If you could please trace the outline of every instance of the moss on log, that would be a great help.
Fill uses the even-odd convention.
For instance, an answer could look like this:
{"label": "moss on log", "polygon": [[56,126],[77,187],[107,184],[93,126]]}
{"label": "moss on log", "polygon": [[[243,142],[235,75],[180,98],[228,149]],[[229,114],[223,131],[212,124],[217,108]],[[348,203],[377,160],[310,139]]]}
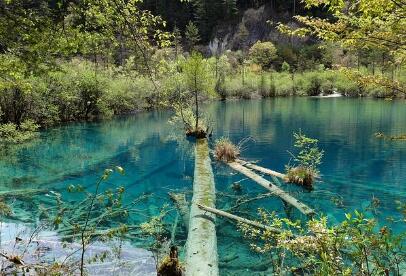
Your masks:
{"label": "moss on log", "polygon": [[186,276],[216,276],[219,274],[218,269],[218,265],[217,242],[215,226],[215,215],[204,211],[197,206],[199,204],[214,208],[215,206],[215,189],[214,178],[212,170],[207,139],[199,139],[196,141],[195,154],[195,166],[193,188],[193,196],[191,204],[190,215],[189,229],[186,247]]}

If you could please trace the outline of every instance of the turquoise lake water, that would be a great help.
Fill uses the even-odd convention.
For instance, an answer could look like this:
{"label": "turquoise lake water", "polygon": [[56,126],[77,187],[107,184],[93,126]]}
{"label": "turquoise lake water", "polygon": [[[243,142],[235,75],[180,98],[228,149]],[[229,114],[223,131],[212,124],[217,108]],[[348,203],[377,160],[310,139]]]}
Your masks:
{"label": "turquoise lake water", "polygon": [[[322,182],[316,184],[314,191],[308,192],[292,185],[282,184],[283,188],[319,212],[328,216],[331,224],[341,220],[346,212],[367,208],[373,197],[380,201],[378,211],[367,215],[375,216],[384,224],[390,224],[390,220],[400,220],[400,215],[396,210],[396,201],[406,202],[406,141],[391,141],[375,138],[373,133],[382,132],[388,135],[398,135],[406,132],[406,102],[365,99],[332,98],[328,99],[310,98],[277,98],[265,100],[217,102],[208,104],[205,109],[214,126],[214,133],[210,142],[212,146],[216,138],[227,135],[235,144],[247,137],[253,137],[245,146],[242,157],[274,170],[283,171],[291,157],[287,151],[293,151],[293,132],[300,130],[308,136],[319,139],[319,146],[326,152],[321,167]],[[182,134],[175,126],[168,124],[168,120],[172,114],[168,111],[154,111],[93,123],[76,123],[45,130],[37,140],[8,152],[0,158],[0,191],[31,188],[59,191],[69,198],[75,196],[64,191],[71,184],[81,184],[91,189],[106,167],[121,165],[126,171],[124,176],[113,175],[106,185],[113,187],[123,185],[126,189],[126,201],[145,193],[155,194],[140,206],[146,216],[157,214],[164,203],[172,204],[167,195],[169,191],[185,191],[190,199],[194,168],[193,143],[185,139]],[[248,264],[258,264],[255,274],[265,273],[259,264],[265,263],[262,257],[252,252],[231,223],[218,219],[218,244],[221,258],[233,259],[221,268],[225,275],[253,273],[240,269]],[[217,207],[225,210],[234,204],[236,194],[230,187],[233,182],[244,179],[244,177],[213,161],[218,198]],[[241,210],[241,216],[254,218],[258,207],[263,207],[285,215],[283,204],[277,199],[265,199]],[[38,220],[31,212],[36,205],[26,200],[14,203],[23,210],[15,219],[34,223]],[[254,195],[265,192],[261,187],[248,180],[242,180],[243,194]],[[145,222],[145,216],[133,215],[132,223]],[[177,238],[181,244],[186,237],[185,231],[179,230]],[[406,231],[405,225],[395,224],[394,232]],[[135,245],[143,246],[142,241],[134,240]],[[293,213],[293,218],[300,215]],[[167,218],[173,219],[173,214]]]}

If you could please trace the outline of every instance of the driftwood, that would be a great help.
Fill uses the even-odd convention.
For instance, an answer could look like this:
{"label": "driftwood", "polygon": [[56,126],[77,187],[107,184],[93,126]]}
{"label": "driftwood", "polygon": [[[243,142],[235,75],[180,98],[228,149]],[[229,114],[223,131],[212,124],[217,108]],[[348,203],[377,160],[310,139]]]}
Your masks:
{"label": "driftwood", "polygon": [[242,159],[237,159],[236,162],[246,167],[254,170],[268,175],[273,176],[280,178],[284,180],[286,177],[286,175],[282,173],[271,170],[267,168],[262,167],[248,162],[241,160]]}
{"label": "driftwood", "polygon": [[279,233],[283,232],[280,229],[269,226],[253,221],[234,215],[227,212],[199,204],[198,203],[198,207],[201,208],[201,209],[220,216],[234,220],[244,224],[250,225],[264,230],[268,230],[272,232]]}
{"label": "driftwood", "polygon": [[219,275],[218,266],[217,241],[215,226],[215,215],[211,214],[206,214],[206,212],[198,207],[198,204],[203,204],[210,207],[215,207],[215,191],[214,176],[212,170],[207,139],[197,139],[195,149],[195,166],[193,188],[193,196],[191,204],[188,236],[186,244],[186,255],[185,259],[186,269],[186,276],[215,276]]}
{"label": "driftwood", "polygon": [[314,210],[290,195],[289,194],[267,180],[255,173],[251,170],[247,168],[236,162],[230,162],[232,163],[227,163],[231,168],[241,173],[250,178],[263,187],[282,199],[284,201],[288,203],[298,209],[299,211],[307,216],[314,214]]}
{"label": "driftwood", "polygon": [[183,222],[187,230],[188,230],[189,227],[190,213],[187,200],[186,201],[186,197],[184,193],[174,193],[170,192],[169,195],[169,196],[174,203],[179,212],[182,217]]}

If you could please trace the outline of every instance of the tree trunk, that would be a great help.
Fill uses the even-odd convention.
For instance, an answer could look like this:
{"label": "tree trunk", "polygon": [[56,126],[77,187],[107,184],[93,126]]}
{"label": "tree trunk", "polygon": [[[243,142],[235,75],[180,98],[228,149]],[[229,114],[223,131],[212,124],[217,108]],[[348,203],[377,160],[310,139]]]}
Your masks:
{"label": "tree trunk", "polygon": [[275,233],[280,233],[283,231],[280,229],[276,228],[253,221],[231,214],[227,212],[199,204],[198,203],[198,207],[204,210],[217,215],[220,216],[234,220],[238,222],[256,227],[264,230],[268,230]]}
{"label": "tree trunk", "polygon": [[215,206],[215,186],[209,153],[208,143],[207,139],[197,139],[195,149],[195,166],[193,188],[193,196],[191,204],[189,228],[188,236],[186,244],[186,255],[185,259],[186,267],[186,276],[215,276],[219,275],[218,268],[217,242],[215,226],[215,215],[207,213],[198,207],[199,204],[214,208]]}
{"label": "tree trunk", "polygon": [[198,95],[197,91],[195,91],[195,107],[196,105],[195,114],[196,118],[195,131],[199,130],[198,129],[199,121],[199,110]]}
{"label": "tree trunk", "polygon": [[273,176],[280,178],[284,180],[286,176],[287,175],[268,169],[248,162],[242,161],[244,160],[237,159],[236,162],[246,167],[257,171],[268,175]]}
{"label": "tree trunk", "polygon": [[307,216],[311,216],[315,213],[314,210],[309,207],[278,187],[271,182],[258,175],[251,170],[243,166],[237,162],[232,162],[227,164],[233,169],[243,174],[271,192],[275,195],[279,197],[284,201],[288,203],[298,209],[302,213]]}

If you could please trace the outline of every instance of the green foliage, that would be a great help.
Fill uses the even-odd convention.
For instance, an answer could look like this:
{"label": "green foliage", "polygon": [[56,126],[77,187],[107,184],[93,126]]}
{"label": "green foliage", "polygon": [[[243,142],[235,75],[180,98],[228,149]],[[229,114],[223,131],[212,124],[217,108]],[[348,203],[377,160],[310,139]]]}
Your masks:
{"label": "green foliage", "polygon": [[307,168],[317,174],[319,173],[318,168],[320,166],[322,158],[324,154],[324,151],[319,149],[318,144],[318,139],[310,138],[300,132],[293,134],[294,140],[294,146],[298,151],[297,155],[293,155],[295,162],[297,166]]}
{"label": "green foliage", "polygon": [[[351,76],[366,87],[369,84],[383,88],[392,90],[392,94],[406,94],[405,84],[394,77],[393,70],[393,66],[398,67],[404,65],[406,53],[405,47],[406,41],[402,31],[406,27],[404,18],[406,14],[406,9],[404,4],[397,1],[388,1],[376,0],[370,1],[364,0],[355,2],[349,1],[335,1],[325,0],[321,1],[309,0],[304,1],[306,8],[310,9],[319,8],[325,8],[330,14],[330,16],[313,17],[308,15],[294,17],[305,27],[297,28],[291,28],[283,24],[279,24],[279,30],[290,35],[307,36],[312,35],[332,44],[337,44],[341,46],[344,51],[349,50],[356,54],[357,58],[357,72]],[[382,67],[392,67],[392,76],[388,77],[387,76],[375,77],[375,64],[380,61],[376,53],[381,53]],[[359,72],[361,61],[372,63],[372,77],[369,72],[365,73]],[[343,66],[349,68],[353,67],[353,63],[347,62]],[[385,59],[390,60],[390,63],[385,65]]]}
{"label": "green foliage", "polygon": [[154,16],[148,11],[139,9],[140,0],[122,1],[98,1],[90,0],[85,3],[79,2],[62,2],[57,5],[52,5],[44,1],[38,1],[28,6],[21,0],[3,2],[0,12],[0,39],[3,48],[21,58],[26,65],[36,73],[56,66],[58,57],[70,57],[76,54],[91,55],[95,60],[99,54],[110,58],[120,45],[133,53],[140,53],[146,63],[146,52],[151,45],[168,46],[170,35],[160,29],[166,25],[159,16]]}
{"label": "green foliage", "polygon": [[356,210],[353,214],[346,214],[346,219],[334,227],[328,225],[327,217],[322,217],[318,219],[312,219],[303,225],[301,222],[279,217],[274,213],[269,213],[264,210],[260,210],[261,222],[265,224],[283,230],[279,233],[257,229],[241,224],[240,228],[246,237],[254,241],[250,246],[256,251],[262,253],[269,253],[273,264],[273,269],[275,273],[283,274],[288,273],[300,273],[316,275],[401,275],[401,267],[405,265],[406,259],[403,248],[405,240],[405,234],[396,235],[386,226],[380,227],[377,221],[366,217]]}
{"label": "green foliage", "polygon": [[37,131],[39,126],[29,119],[21,123],[20,127],[12,123],[0,124],[0,145],[4,146],[6,144],[18,144],[32,139],[38,135]]}
{"label": "green foliage", "polygon": [[189,50],[193,50],[194,48],[200,40],[199,30],[198,29],[195,24],[191,21],[190,20],[188,24],[186,27],[185,33],[185,37],[187,41],[188,47]]}
{"label": "green foliage", "polygon": [[268,69],[272,66],[273,61],[277,58],[277,50],[273,43],[271,42],[264,42],[258,41],[250,48],[249,52],[250,58],[257,64],[262,66],[263,68]]}
{"label": "green foliage", "polygon": [[290,66],[285,60],[282,64],[281,69],[283,72],[289,72],[290,70]]}
{"label": "green foliage", "polygon": [[[80,274],[85,275],[85,269],[84,256],[89,244],[101,237],[105,238],[122,237],[127,233],[128,227],[121,223],[122,219],[128,217],[129,209],[122,204],[122,200],[124,191],[124,187],[119,187],[114,191],[111,189],[104,189],[104,192],[100,192],[102,184],[106,182],[114,171],[124,175],[124,168],[117,166],[113,169],[106,169],[99,179],[95,186],[95,191],[92,193],[87,193],[83,187],[79,185],[70,185],[67,190],[72,193],[86,193],[85,200],[76,205],[69,203],[68,207],[63,201],[61,194],[56,194],[56,198],[58,209],[55,214],[44,214],[60,232],[68,232],[72,233],[72,237],[79,237],[81,244]],[[107,231],[102,231],[102,225],[107,222],[110,224]]]}
{"label": "green foliage", "polygon": [[194,51],[191,56],[185,61],[182,68],[183,68],[184,79],[186,84],[187,89],[194,99],[195,115],[196,121],[195,126],[195,130],[199,130],[199,119],[200,115],[199,106],[199,97],[206,96],[206,97],[212,93],[212,87],[211,83],[212,79],[211,79],[208,71],[207,60],[203,59],[202,55]]}
{"label": "green foliage", "polygon": [[203,59],[203,56],[199,53],[193,52],[191,56],[185,60],[185,61],[182,65],[183,72],[187,88],[190,92],[195,93],[201,93],[202,95],[206,94],[207,95],[211,93],[211,80],[208,68],[207,60]]}
{"label": "green foliage", "polygon": [[261,96],[265,98],[270,96],[270,92],[267,86],[266,79],[266,78],[265,74],[261,74],[260,77],[259,85],[258,89]]}

